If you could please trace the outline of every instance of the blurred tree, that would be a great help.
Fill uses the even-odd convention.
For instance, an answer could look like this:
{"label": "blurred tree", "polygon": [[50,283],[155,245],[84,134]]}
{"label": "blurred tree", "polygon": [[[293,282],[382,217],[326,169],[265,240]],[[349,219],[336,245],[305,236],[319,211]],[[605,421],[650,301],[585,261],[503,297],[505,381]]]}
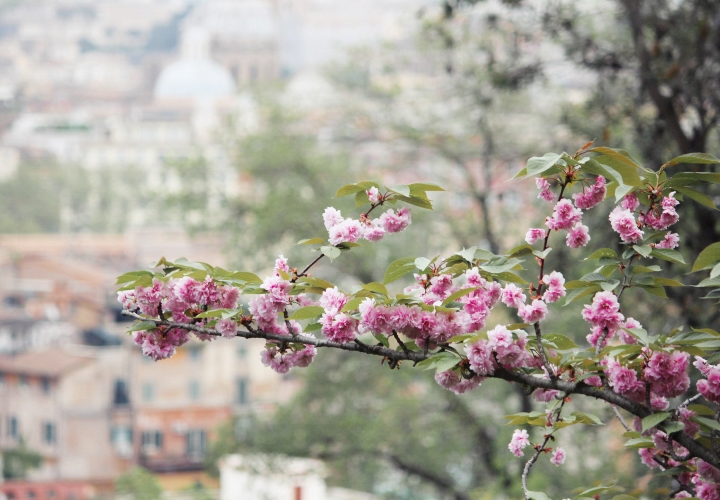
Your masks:
{"label": "blurred tree", "polygon": [[161,498],[163,491],[158,481],[152,474],[142,467],[136,466],[131,469],[126,473],[118,477],[115,482],[115,486],[117,494],[122,495],[126,495],[135,500],[157,500]]}
{"label": "blurred tree", "polygon": [[3,468],[2,472],[4,480],[12,480],[25,479],[29,470],[37,468],[41,466],[43,462],[43,457],[38,453],[27,448],[22,437],[19,443],[15,448],[6,449],[2,453],[2,460]]}

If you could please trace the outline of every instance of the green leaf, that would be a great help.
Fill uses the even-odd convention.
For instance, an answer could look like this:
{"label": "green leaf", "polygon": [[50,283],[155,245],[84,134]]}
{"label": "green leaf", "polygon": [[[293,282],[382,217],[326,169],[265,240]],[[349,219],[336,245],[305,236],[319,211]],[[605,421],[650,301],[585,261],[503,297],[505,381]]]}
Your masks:
{"label": "green leaf", "polygon": [[355,184],[348,184],[338,189],[334,197],[337,198],[349,195],[354,194],[360,191],[364,191],[367,189]]}
{"label": "green leaf", "polygon": [[655,284],[659,285],[660,286],[668,286],[673,287],[684,286],[684,284],[676,280],[665,278],[659,277],[655,277],[654,280]]}
{"label": "green leaf", "polygon": [[243,281],[250,284],[262,284],[263,280],[256,275],[252,273],[239,271],[240,272],[233,272],[229,277],[233,279]]}
{"label": "green leaf", "polygon": [[672,413],[668,412],[660,412],[648,416],[642,419],[642,430],[643,432],[654,427],[655,427],[666,420],[671,417]]}
{"label": "green leaf", "polygon": [[457,252],[453,255],[457,255],[461,257],[467,261],[473,264],[475,253],[477,249],[478,248],[474,246],[468,249],[463,248],[463,250]]}
{"label": "green leaf", "polygon": [[118,285],[137,281],[140,277],[144,276],[149,277],[152,281],[153,273],[148,271],[132,271],[134,272],[129,272],[122,275],[117,278],[116,285]]}
{"label": "green leaf", "polygon": [[717,209],[714,202],[710,197],[699,191],[689,187],[675,187],[674,189],[678,192],[686,196],[703,205],[713,209]]}
{"label": "green leaf", "polygon": [[455,366],[460,360],[458,357],[448,352],[440,352],[427,359],[420,362],[417,366],[425,370],[435,369],[439,372],[447,371]]}
{"label": "green leaf", "polygon": [[585,288],[574,290],[566,295],[564,307],[575,301],[585,296],[595,293],[601,289],[599,286],[594,284],[594,285]]}
{"label": "green leaf", "polygon": [[625,151],[620,149],[615,149],[604,147],[591,148],[590,151],[600,153],[603,155],[592,159],[595,161],[610,168],[619,174],[620,179],[614,176],[620,183],[630,186],[642,186],[642,181],[637,170],[641,168],[640,164]]}
{"label": "green leaf", "polygon": [[574,412],[569,415],[576,417],[575,418],[580,422],[589,425],[597,425],[599,426],[604,424],[602,422],[596,415],[579,412]]}
{"label": "green leaf", "polygon": [[522,261],[515,258],[507,259],[504,257],[495,257],[484,264],[479,266],[479,268],[489,273],[494,274],[506,272],[515,269]]}
{"label": "green leaf", "polygon": [[673,434],[671,433],[682,431],[685,427],[684,423],[677,421],[673,421],[668,423],[667,423],[663,426],[663,430],[668,434]]}
{"label": "green leaf", "polygon": [[685,264],[684,259],[680,253],[674,250],[670,249],[662,249],[654,248],[650,255],[653,257],[657,257],[657,258],[671,262]]}
{"label": "green leaf", "polygon": [[290,315],[289,319],[294,320],[299,320],[312,319],[320,316],[324,313],[324,309],[319,306],[306,306],[298,309]]}
{"label": "green leaf", "polygon": [[435,184],[427,183],[414,183],[409,185],[410,191],[412,195],[419,192],[436,191],[445,191],[445,189]]}
{"label": "green leaf", "polygon": [[525,280],[516,274],[511,272],[503,272],[499,273],[494,273],[494,275],[497,279],[508,282],[518,284],[528,284]]}
{"label": "green leaf", "polygon": [[130,327],[127,331],[128,333],[132,332],[141,331],[151,330],[157,327],[156,323],[152,321],[141,321],[136,323]]}
{"label": "green leaf", "polygon": [[534,249],[531,245],[527,244],[522,244],[515,247],[508,251],[505,255],[508,257],[518,257],[529,254],[533,253]]}
{"label": "green leaf", "polygon": [[390,191],[395,193],[406,197],[410,197],[411,195],[411,190],[409,186],[405,185],[400,185],[388,188]]}
{"label": "green leaf", "polygon": [[365,299],[365,297],[356,297],[350,300],[342,307],[341,312],[346,312],[354,310],[356,310],[359,306]]}
{"label": "green leaf", "polygon": [[194,317],[199,318],[207,318],[222,317],[224,313],[228,311],[227,309],[214,309],[216,310],[212,310],[201,313]]}
{"label": "green leaf", "polygon": [[530,177],[537,176],[542,173],[553,167],[561,157],[561,155],[554,153],[547,153],[541,157],[531,157],[527,162],[525,169],[526,171],[525,176]]}
{"label": "green leaf", "polygon": [[373,333],[373,337],[380,343],[385,347],[389,347],[390,346],[388,337],[384,335],[375,333]]}
{"label": "green leaf", "polygon": [[619,260],[617,253],[613,250],[609,248],[600,248],[594,252],[588,257],[583,260],[594,260],[602,258],[612,258],[616,260]]}
{"label": "green leaf", "polygon": [[696,272],[710,267],[720,260],[720,242],[716,242],[703,249],[698,256],[694,264],[691,272]]}
{"label": "green leaf", "polygon": [[635,438],[627,441],[624,445],[627,448],[637,449],[642,448],[650,448],[654,447],[654,441],[649,438]]}
{"label": "green leaf", "polygon": [[571,339],[566,336],[559,334],[543,334],[543,339],[551,342],[560,350],[567,350],[572,349],[578,347]]}
{"label": "green leaf", "polygon": [[328,257],[331,261],[338,257],[341,253],[340,249],[333,246],[322,246],[320,249],[323,254]]}
{"label": "green leaf", "polygon": [[449,304],[462,297],[470,294],[479,289],[479,287],[471,287],[469,288],[462,289],[453,293],[443,300],[442,304],[445,305]]}
{"label": "green leaf", "polygon": [[679,186],[686,186],[696,184],[701,182],[712,183],[720,183],[720,174],[711,172],[681,172],[676,174],[666,182],[665,187],[668,188],[673,188]]}
{"label": "green leaf", "polygon": [[395,198],[400,201],[426,209],[432,210],[433,208],[432,203],[426,198],[414,195],[408,197],[401,195],[396,195]]}
{"label": "green leaf", "polygon": [[648,245],[633,245],[632,248],[639,254],[643,257],[649,257],[652,252],[653,248]]}
{"label": "green leaf", "polygon": [[315,238],[304,239],[297,242],[298,245],[315,245],[320,244],[320,245],[324,243],[324,239],[317,237]]}
{"label": "green leaf", "polygon": [[552,250],[551,246],[543,251],[535,250],[532,251],[532,254],[537,257],[541,259],[545,259]]}
{"label": "green leaf", "polygon": [[416,269],[414,264],[415,258],[411,257],[405,257],[407,258],[402,258],[395,261],[390,264],[387,269],[384,276],[383,283],[386,285],[399,279],[409,273],[413,272]]}
{"label": "green leaf", "polygon": [[573,498],[578,499],[582,497],[592,497],[600,493],[603,493],[616,487],[614,486],[598,486],[586,490],[581,493]]}
{"label": "green leaf", "polygon": [[658,297],[667,299],[668,297],[664,288],[660,286],[656,286],[639,284],[635,286],[643,289],[647,292]]}
{"label": "green leaf", "polygon": [[321,289],[334,288],[335,285],[327,281],[320,278],[309,276],[305,276],[301,278],[303,283],[306,283],[312,287],[320,288]]}
{"label": "green leaf", "polygon": [[415,259],[414,264],[417,269],[421,270],[421,271],[425,269],[431,264],[431,260],[423,257],[420,257]]}
{"label": "green leaf", "polygon": [[715,430],[720,431],[720,423],[713,419],[697,416],[695,416],[690,419],[711,429]]}
{"label": "green leaf", "polygon": [[672,166],[678,164],[720,164],[720,160],[712,155],[704,153],[689,153],[674,158],[668,162],[667,162],[666,166]]}
{"label": "green leaf", "polygon": [[698,415],[702,415],[710,417],[715,417],[715,411],[708,407],[702,404],[696,403],[698,404],[693,404],[688,406],[688,410],[689,409],[694,412]]}
{"label": "green leaf", "polygon": [[380,294],[387,297],[388,295],[388,291],[385,286],[381,283],[377,282],[373,282],[362,285],[362,288],[366,290]]}

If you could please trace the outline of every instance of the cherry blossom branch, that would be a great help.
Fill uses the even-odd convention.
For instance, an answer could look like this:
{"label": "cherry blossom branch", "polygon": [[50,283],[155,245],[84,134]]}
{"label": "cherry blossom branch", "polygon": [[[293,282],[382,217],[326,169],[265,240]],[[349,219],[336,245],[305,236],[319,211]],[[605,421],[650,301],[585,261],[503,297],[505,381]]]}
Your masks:
{"label": "cherry blossom branch", "polygon": [[[524,494],[525,500],[530,500],[529,493],[527,486],[527,478],[532,467],[539,457],[541,453],[545,452],[547,443],[553,438],[554,430],[544,436],[544,440],[542,445],[538,446],[535,453],[525,465],[523,471],[521,478],[521,481]],[[568,394],[566,394],[557,410],[557,414],[555,418],[556,423],[559,418],[565,404]]]}
{"label": "cherry blossom branch", "polygon": [[[493,373],[483,376],[519,383],[534,389],[558,390],[567,394],[578,394],[605,401],[621,408],[642,419],[652,413],[650,409],[605,387],[595,387],[582,382],[574,382],[537,376],[518,370],[507,370],[499,366]],[[410,361],[416,364],[435,355],[430,352],[393,350],[380,345],[369,345],[362,343],[339,343],[302,335],[295,337],[288,335],[269,333],[253,327],[248,323],[243,323],[247,330],[238,330],[234,336],[249,339],[261,339],[279,342],[291,342],[314,346],[318,348],[331,348],[379,356],[388,360],[393,367],[402,361]],[[697,457],[720,469],[720,457],[686,434],[681,433],[673,439],[690,451],[693,457]],[[155,325],[183,329],[213,336],[222,336],[217,330],[187,323],[179,323],[144,316],[124,309],[121,314],[143,321],[152,321]],[[662,423],[657,427],[662,429]]]}

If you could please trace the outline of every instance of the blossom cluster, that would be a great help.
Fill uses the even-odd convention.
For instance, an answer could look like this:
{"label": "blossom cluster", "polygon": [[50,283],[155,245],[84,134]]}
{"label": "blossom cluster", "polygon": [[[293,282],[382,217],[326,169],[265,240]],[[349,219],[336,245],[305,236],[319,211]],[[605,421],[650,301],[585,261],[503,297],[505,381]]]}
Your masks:
{"label": "blossom cluster", "polygon": [[[393,208],[387,211],[377,218],[373,219],[363,216],[359,220],[351,218],[344,218],[339,210],[332,207],[327,207],[323,214],[324,225],[328,231],[330,245],[337,245],[344,242],[356,243],[360,238],[373,242],[379,241],[387,234],[399,232],[407,228],[411,221],[410,210],[406,207],[401,208],[396,212]],[[369,192],[369,197],[376,199],[380,196],[377,192],[373,193]]]}
{"label": "blossom cluster", "polygon": [[[635,243],[642,238],[644,233],[641,228],[646,226],[656,231],[662,231],[667,229],[679,220],[679,216],[676,211],[679,201],[674,198],[674,191],[667,196],[663,198],[659,205],[655,204],[644,213],[640,211],[636,219],[634,213],[640,206],[637,196],[633,193],[629,193],[624,197],[623,202],[610,213],[609,218],[613,230],[618,233],[623,242]],[[667,232],[663,240],[655,244],[656,248],[672,249],[677,247],[679,243],[679,236],[675,233]]]}
{"label": "blossom cluster", "polygon": [[[568,199],[562,198],[555,204],[552,216],[546,218],[546,226],[551,230],[567,230],[566,243],[569,248],[579,248],[587,245],[590,239],[588,227],[582,223],[582,210],[591,209],[603,200],[607,192],[606,183],[603,176],[597,176],[594,184],[590,186],[581,193],[577,193],[573,196],[575,203]],[[539,197],[548,201],[554,201],[554,196],[550,190],[550,184],[546,179],[536,178],[536,184],[541,191]],[[533,244],[547,236],[547,232],[540,228],[530,228],[526,235],[527,244]]]}
{"label": "blossom cluster", "polygon": [[[162,317],[164,313],[169,313],[169,319],[177,323],[190,323],[195,316],[208,309],[236,309],[240,290],[231,286],[219,286],[209,277],[200,282],[188,276],[177,279],[171,278],[166,281],[154,278],[151,286],[145,287],[139,286],[132,290],[118,292],[118,299],[126,310],[138,310],[149,317]],[[175,348],[185,344],[190,338],[190,334],[186,329],[162,326],[154,329],[133,332],[133,341],[142,348],[143,354],[155,360],[171,357],[175,352]],[[227,320],[220,325],[224,336],[233,337],[238,324],[231,320]],[[195,336],[201,340],[211,340],[213,336],[195,332]],[[196,326],[204,326],[207,320],[194,320]]]}

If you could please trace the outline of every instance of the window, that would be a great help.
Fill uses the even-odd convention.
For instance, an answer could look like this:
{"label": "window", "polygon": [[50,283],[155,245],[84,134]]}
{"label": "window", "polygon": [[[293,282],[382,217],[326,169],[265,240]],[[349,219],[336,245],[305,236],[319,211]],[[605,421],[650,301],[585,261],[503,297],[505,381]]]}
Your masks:
{"label": "window", "polygon": [[186,455],[192,458],[201,458],[204,456],[206,443],[206,431],[201,429],[199,430],[189,430],[186,436]]}
{"label": "window", "polygon": [[36,494],[34,490],[28,490],[26,494],[26,497],[30,499],[36,498],[37,495]]}
{"label": "window", "polygon": [[27,375],[20,375],[19,378],[19,387],[23,388],[27,388],[29,385],[29,383]]}
{"label": "window", "polygon": [[41,388],[43,392],[43,393],[48,394],[50,393],[51,385],[50,379],[47,377],[42,377],[41,380]]}
{"label": "window", "polygon": [[125,380],[120,379],[116,379],[114,385],[113,404],[116,406],[120,406],[129,405],[129,397],[127,385]]}
{"label": "window", "polygon": [[239,378],[236,382],[236,403],[240,405],[246,405],[248,402],[248,380],[245,378]]}
{"label": "window", "polygon": [[198,400],[200,397],[200,385],[198,381],[191,381],[189,384],[189,395],[190,399],[194,400]]}
{"label": "window", "polygon": [[57,436],[56,435],[56,428],[54,423],[50,422],[43,422],[42,428],[43,442],[46,444],[52,444],[56,443]]}
{"label": "window", "polygon": [[237,356],[240,358],[245,358],[247,354],[247,351],[245,347],[241,345],[237,347]]}
{"label": "window", "polygon": [[294,500],[302,500],[302,487],[300,486],[295,486],[294,489]]}
{"label": "window", "polygon": [[111,428],[111,441],[116,452],[123,457],[130,457],[132,454],[133,444],[133,437],[132,428],[124,426],[115,426]]}
{"label": "window", "polygon": [[201,356],[201,351],[200,347],[196,346],[191,346],[188,350],[190,360],[195,361],[196,361],[200,360]]}
{"label": "window", "polygon": [[162,448],[163,440],[163,433],[160,431],[143,431],[141,441],[141,445],[144,452],[158,450]]}
{"label": "window", "polygon": [[5,374],[0,372],[0,387],[4,386],[5,384]]}
{"label": "window", "polygon": [[7,435],[9,438],[16,439],[19,437],[19,426],[17,418],[13,416],[9,416],[7,419]]}
{"label": "window", "polygon": [[142,392],[143,396],[143,400],[147,402],[151,402],[154,398],[154,386],[153,384],[148,382],[143,385],[143,389]]}

